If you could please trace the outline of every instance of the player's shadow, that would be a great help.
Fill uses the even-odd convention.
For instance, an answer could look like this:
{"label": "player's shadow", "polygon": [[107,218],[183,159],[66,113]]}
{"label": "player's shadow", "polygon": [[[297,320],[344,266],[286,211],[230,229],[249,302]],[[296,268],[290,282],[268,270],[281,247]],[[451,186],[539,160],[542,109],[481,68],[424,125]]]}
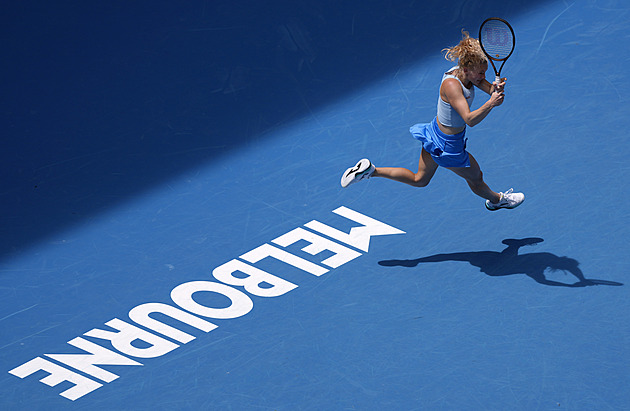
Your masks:
{"label": "player's shadow", "polygon": [[[463,261],[479,268],[481,272],[494,277],[518,274],[524,274],[541,284],[550,286],[581,287],[596,285],[622,286],[624,284],[618,282],[585,278],[577,260],[567,257],[562,257],[546,252],[519,254],[519,249],[524,246],[537,244],[545,240],[541,238],[526,238],[522,239],[506,239],[501,242],[508,246],[502,252],[490,251],[460,252],[434,255],[411,260],[387,260],[378,262],[383,266],[394,266],[415,267],[422,263],[453,261]],[[564,282],[548,279],[544,273],[550,271],[561,271],[572,274],[577,280],[576,282]]]}

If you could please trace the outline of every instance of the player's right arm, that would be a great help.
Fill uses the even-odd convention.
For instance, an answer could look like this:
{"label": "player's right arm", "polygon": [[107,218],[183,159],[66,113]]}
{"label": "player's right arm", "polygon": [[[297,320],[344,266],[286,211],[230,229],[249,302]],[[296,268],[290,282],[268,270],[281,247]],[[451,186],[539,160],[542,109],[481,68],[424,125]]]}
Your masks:
{"label": "player's right arm", "polygon": [[452,106],[455,111],[461,116],[468,126],[473,127],[481,122],[490,112],[493,108],[502,104],[504,97],[503,93],[495,91],[492,92],[488,101],[479,108],[473,111],[471,111],[465,98],[462,91],[461,85],[456,79],[447,79],[442,83],[441,90],[441,98]]}

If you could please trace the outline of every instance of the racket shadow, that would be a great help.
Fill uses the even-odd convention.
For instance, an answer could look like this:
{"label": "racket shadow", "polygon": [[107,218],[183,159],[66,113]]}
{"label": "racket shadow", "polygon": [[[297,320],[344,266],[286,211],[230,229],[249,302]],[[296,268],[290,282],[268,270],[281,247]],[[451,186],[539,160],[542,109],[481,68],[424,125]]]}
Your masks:
{"label": "racket shadow", "polygon": [[[622,286],[623,283],[605,280],[587,279],[579,267],[579,261],[568,257],[561,257],[551,253],[545,252],[519,254],[520,247],[532,246],[545,241],[541,238],[532,237],[521,239],[506,239],[501,242],[508,247],[501,251],[477,251],[440,254],[408,260],[380,260],[379,265],[389,267],[397,266],[408,267],[415,267],[420,264],[453,261],[467,262],[472,265],[479,268],[481,272],[493,277],[499,277],[512,275],[523,274],[531,278],[539,284],[550,286],[575,287],[583,287],[597,285]],[[577,280],[576,282],[564,282],[548,279],[544,273],[549,271],[561,271],[572,274]]]}

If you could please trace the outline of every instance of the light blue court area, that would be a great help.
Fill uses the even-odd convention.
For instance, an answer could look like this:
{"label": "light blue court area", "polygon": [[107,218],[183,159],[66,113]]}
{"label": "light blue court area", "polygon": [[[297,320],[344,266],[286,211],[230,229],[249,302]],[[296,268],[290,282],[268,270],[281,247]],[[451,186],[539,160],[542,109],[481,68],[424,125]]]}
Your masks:
{"label": "light blue court area", "polygon": [[[534,1],[240,1],[38,2],[33,0],[2,3],[2,150],[0,266],[0,409],[16,410],[627,410],[630,403],[630,279],[628,155],[630,4],[622,0]],[[489,212],[461,179],[442,168],[427,188],[418,189],[375,178],[341,189],[341,173],[365,156],[378,166],[417,167],[420,146],[408,132],[411,125],[433,119],[442,72],[450,67],[440,51],[459,42],[462,27],[475,35],[483,19],[493,16],[507,18],[516,30],[516,50],[502,71],[508,79],[506,101],[479,125],[467,131],[468,144],[492,189],[523,191],[527,200],[518,209]],[[480,91],[474,105],[486,102]]]}

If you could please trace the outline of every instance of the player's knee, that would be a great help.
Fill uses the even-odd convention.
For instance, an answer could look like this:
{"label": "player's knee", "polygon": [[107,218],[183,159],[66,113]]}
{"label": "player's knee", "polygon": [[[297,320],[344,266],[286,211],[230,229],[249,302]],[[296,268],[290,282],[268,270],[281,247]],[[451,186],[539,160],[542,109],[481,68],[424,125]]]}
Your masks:
{"label": "player's knee", "polygon": [[480,176],[479,178],[471,179],[468,180],[468,183],[470,187],[474,189],[479,188],[481,188],[485,186],[485,183],[482,177]]}
{"label": "player's knee", "polygon": [[431,179],[431,178],[425,175],[420,174],[416,174],[414,180],[412,184],[415,187],[421,188],[422,187],[426,187],[429,183]]}
{"label": "player's knee", "polygon": [[474,184],[485,184],[483,177],[483,173],[480,169],[479,172],[469,180]]}

